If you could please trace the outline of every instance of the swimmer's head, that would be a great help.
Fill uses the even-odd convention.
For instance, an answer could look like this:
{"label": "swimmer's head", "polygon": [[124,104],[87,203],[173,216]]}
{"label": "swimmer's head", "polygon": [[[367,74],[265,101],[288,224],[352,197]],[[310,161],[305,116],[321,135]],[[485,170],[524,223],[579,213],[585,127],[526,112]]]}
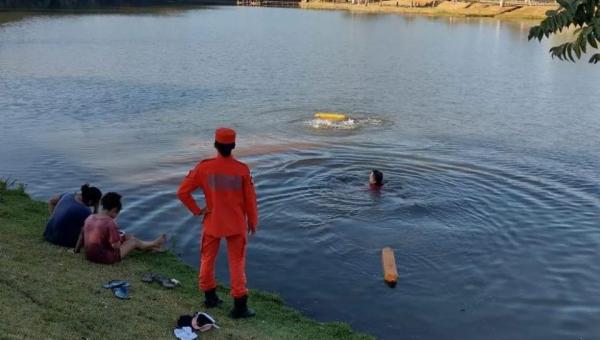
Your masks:
{"label": "swimmer's head", "polygon": [[369,183],[378,187],[384,186],[383,185],[383,173],[378,170],[374,169],[373,169],[369,177]]}

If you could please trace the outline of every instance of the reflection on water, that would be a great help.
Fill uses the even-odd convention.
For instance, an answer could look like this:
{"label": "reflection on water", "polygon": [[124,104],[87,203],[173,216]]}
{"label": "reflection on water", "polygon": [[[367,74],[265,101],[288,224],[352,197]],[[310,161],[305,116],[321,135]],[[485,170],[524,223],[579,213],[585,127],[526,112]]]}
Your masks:
{"label": "reflection on water", "polygon": [[0,25],[6,24],[12,22],[20,21],[31,16],[30,14],[18,12],[0,12]]}
{"label": "reflection on water", "polygon": [[[261,221],[258,234],[249,244],[248,271],[250,287],[279,292],[294,306],[321,320],[342,320],[382,338],[447,339],[588,339],[600,333],[599,234],[600,207],[599,150],[600,70],[589,65],[558,63],[547,56],[548,43],[530,43],[526,41],[527,23],[480,19],[428,18],[279,9],[211,8],[161,15],[102,14],[41,16],[0,25],[0,174],[27,182],[30,193],[39,198],[78,187],[86,181],[123,193],[125,208],[119,222],[126,230],[147,238],[164,232],[173,235],[172,249],[189,264],[197,265],[200,227],[174,196],[179,181],[198,160],[213,155],[212,136],[215,127],[228,125],[238,130],[237,156],[252,166],[259,199]],[[383,284],[379,255],[383,246],[395,248],[401,281],[393,291]],[[325,126],[311,119],[314,112],[323,109],[351,113],[352,124]],[[379,194],[367,190],[368,174],[373,167],[383,171],[387,184]],[[218,277],[227,282],[226,256],[221,254]]]}

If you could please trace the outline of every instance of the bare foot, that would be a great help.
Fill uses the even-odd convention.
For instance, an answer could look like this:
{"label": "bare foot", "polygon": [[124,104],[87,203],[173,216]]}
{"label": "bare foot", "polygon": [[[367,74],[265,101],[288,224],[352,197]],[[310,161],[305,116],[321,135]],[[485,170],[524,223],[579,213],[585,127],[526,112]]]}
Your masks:
{"label": "bare foot", "polygon": [[155,246],[152,247],[152,251],[159,252],[163,251],[165,250],[164,245],[166,242],[167,238],[166,234],[162,234],[156,241],[155,239]]}

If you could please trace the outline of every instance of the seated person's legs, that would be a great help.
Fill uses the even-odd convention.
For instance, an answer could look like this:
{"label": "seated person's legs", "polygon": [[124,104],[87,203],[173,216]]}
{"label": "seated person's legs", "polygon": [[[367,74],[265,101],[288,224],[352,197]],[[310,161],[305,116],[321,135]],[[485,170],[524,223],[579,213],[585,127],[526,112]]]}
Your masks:
{"label": "seated person's legs", "polygon": [[120,255],[122,259],[128,255],[132,251],[136,249],[141,250],[151,250],[160,248],[166,240],[166,235],[162,235],[153,241],[146,241],[140,240],[136,238],[132,235],[126,235],[125,240],[120,247]]}

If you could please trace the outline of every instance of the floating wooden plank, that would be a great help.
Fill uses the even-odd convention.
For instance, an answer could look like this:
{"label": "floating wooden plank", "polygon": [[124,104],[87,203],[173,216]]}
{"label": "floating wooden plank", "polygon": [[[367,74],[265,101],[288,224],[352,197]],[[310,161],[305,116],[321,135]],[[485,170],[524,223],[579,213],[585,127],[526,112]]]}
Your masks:
{"label": "floating wooden plank", "polygon": [[394,287],[396,284],[398,279],[398,275],[396,263],[393,249],[389,247],[382,248],[382,260],[384,275],[384,280],[389,286]]}

